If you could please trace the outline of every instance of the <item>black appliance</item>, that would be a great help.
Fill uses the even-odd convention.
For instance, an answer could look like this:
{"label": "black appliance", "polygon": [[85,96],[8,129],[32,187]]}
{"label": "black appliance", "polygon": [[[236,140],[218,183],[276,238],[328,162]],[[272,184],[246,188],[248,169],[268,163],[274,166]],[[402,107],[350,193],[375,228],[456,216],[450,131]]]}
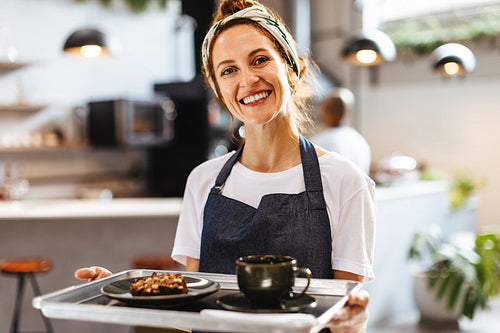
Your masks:
{"label": "black appliance", "polygon": [[175,108],[172,101],[167,98],[162,98],[155,100],[136,100],[118,99],[102,101],[93,101],[88,103],[87,124],[87,136],[90,144],[95,147],[148,147],[158,145],[162,145],[174,138],[174,130]]}
{"label": "black appliance", "polygon": [[149,149],[149,187],[156,195],[168,197],[179,197],[183,196],[186,181],[191,170],[201,163],[217,155],[215,152],[222,147],[222,152],[234,150],[238,146],[231,133],[231,123],[225,110],[221,110],[227,118],[217,117],[218,121],[214,121],[214,117],[208,115],[214,113],[214,108],[220,108],[216,98],[211,94],[206,85],[199,76],[188,82],[177,82],[161,84],[155,84],[154,89],[156,93],[169,98],[175,106],[176,116],[174,123],[174,137],[167,144]]}
{"label": "black appliance", "polygon": [[210,25],[216,4],[216,0],[182,0],[181,2],[182,14],[190,16],[195,19],[197,23],[196,28],[194,32],[194,38],[195,52],[194,57],[196,61],[196,73],[201,75],[201,56],[200,58],[202,44],[206,33],[210,27]]}
{"label": "black appliance", "polygon": [[174,123],[174,137],[168,144],[150,149],[149,154],[149,166],[148,179],[149,187],[156,195],[167,197],[182,197],[189,172],[196,166],[208,158],[208,95],[202,80],[194,80],[189,82],[179,82],[163,84],[155,84],[154,89],[157,94],[168,97],[174,103],[177,116]]}

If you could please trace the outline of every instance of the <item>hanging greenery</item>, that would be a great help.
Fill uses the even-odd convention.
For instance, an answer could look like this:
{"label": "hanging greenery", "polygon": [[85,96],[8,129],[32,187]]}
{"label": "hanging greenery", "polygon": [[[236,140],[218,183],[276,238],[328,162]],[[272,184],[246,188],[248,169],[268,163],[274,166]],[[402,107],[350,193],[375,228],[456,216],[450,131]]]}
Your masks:
{"label": "hanging greenery", "polygon": [[383,27],[384,32],[391,38],[395,45],[399,55],[426,55],[430,53],[437,47],[445,43],[469,40],[473,41],[482,40],[489,38],[494,42],[500,34],[500,9],[487,12],[472,17],[450,18],[446,18],[435,16],[429,16],[422,18],[389,24]]}
{"label": "hanging greenery", "polygon": [[[129,9],[133,12],[137,13],[144,12],[148,8],[150,4],[158,4],[159,8],[165,9],[169,0],[120,0],[126,4]],[[115,0],[96,0],[103,6],[108,8],[112,7]],[[80,2],[86,2],[90,0],[74,0]]]}

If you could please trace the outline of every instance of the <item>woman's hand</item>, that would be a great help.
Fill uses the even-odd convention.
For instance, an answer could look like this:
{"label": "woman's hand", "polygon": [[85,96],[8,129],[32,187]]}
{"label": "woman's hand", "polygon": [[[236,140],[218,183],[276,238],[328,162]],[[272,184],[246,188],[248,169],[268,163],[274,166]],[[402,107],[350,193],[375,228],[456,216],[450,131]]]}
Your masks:
{"label": "woman's hand", "polygon": [[103,278],[108,276],[112,274],[110,271],[105,268],[97,266],[90,266],[92,267],[81,268],[75,271],[74,276],[78,279],[86,279],[89,281],[88,282]]}
{"label": "woman's hand", "polygon": [[362,290],[356,293],[350,294],[346,304],[334,317],[327,326],[333,332],[352,333],[365,332],[366,330],[368,318],[368,313],[367,306],[369,302],[369,292]]}

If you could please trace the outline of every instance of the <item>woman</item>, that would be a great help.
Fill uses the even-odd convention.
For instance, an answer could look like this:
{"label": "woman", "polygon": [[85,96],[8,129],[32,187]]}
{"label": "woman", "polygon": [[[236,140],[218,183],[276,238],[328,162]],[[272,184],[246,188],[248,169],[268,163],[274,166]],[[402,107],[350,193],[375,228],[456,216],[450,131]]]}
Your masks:
{"label": "woman", "polygon": [[[304,119],[304,92],[307,85],[307,62],[298,56],[294,42],[280,21],[267,9],[255,1],[229,0],[220,5],[212,27],[206,35],[202,50],[203,69],[208,82],[227,109],[245,125],[245,143],[238,151],[206,162],[194,169],[188,178],[172,256],[185,265],[187,271],[235,273],[235,258],[249,254],[286,254],[297,258],[299,266],[309,267],[316,278],[334,278],[368,281],[374,278],[372,269],[374,221],[373,181],[338,155],[314,146],[300,134]],[[364,291],[351,296],[348,303],[329,325],[337,331],[361,332],[366,328],[368,296]],[[110,274],[99,267],[92,270],[83,269],[75,274],[80,278],[92,278]]]}

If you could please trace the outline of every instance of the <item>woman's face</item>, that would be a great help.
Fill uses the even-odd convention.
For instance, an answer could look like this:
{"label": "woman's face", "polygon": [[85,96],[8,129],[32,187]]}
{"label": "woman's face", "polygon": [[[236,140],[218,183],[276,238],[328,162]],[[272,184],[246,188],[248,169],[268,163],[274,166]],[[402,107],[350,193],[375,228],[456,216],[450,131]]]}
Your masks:
{"label": "woman's face", "polygon": [[246,125],[263,125],[268,123],[278,115],[286,114],[286,107],[290,102],[290,91],[286,71],[286,65],[284,61],[271,40],[258,29],[249,25],[236,25],[222,32],[214,44],[212,52],[212,59],[215,76],[215,82],[219,86],[221,97],[231,113]]}

